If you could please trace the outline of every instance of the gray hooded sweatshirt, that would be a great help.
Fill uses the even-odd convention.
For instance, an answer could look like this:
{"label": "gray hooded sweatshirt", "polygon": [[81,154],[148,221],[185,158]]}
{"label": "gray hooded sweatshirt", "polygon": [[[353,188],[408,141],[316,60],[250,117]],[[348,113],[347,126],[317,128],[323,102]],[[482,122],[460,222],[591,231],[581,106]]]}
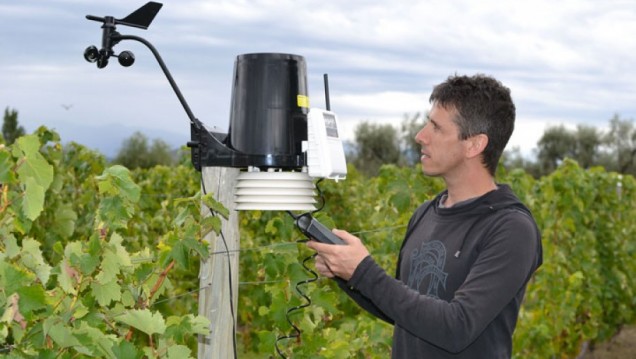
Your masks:
{"label": "gray hooded sweatshirt", "polygon": [[398,259],[396,278],[390,276],[369,256],[362,261],[348,282],[338,279],[340,286],[363,308],[379,318],[394,325],[392,358],[510,358],[512,351],[512,336],[528,281],[542,262],[542,253],[540,233],[529,211],[518,199],[507,185],[499,185],[498,189],[476,198],[445,209],[439,204],[446,191],[419,207],[410,220]]}

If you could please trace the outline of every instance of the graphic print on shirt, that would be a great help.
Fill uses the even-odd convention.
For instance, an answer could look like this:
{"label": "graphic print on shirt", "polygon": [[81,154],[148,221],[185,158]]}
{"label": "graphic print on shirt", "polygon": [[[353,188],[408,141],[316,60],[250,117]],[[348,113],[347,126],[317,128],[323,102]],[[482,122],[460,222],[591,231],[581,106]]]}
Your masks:
{"label": "graphic print on shirt", "polygon": [[445,289],[448,273],[444,271],[446,255],[446,249],[442,242],[436,240],[429,242],[423,243],[420,249],[416,249],[412,251],[410,261],[410,271],[407,284],[411,288],[423,293],[420,289],[421,282],[428,278],[428,287],[425,294],[439,299],[438,292],[439,287]]}

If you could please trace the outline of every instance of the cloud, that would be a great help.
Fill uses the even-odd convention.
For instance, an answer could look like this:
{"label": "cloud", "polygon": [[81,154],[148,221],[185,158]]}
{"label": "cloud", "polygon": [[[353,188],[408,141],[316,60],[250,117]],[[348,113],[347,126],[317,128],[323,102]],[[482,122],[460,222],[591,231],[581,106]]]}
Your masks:
{"label": "cloud", "polygon": [[[413,0],[372,1],[214,0],[163,0],[164,6],[148,30],[118,27],[119,32],[144,37],[156,46],[196,116],[207,124],[225,129],[228,125],[233,63],[236,55],[253,52],[287,52],[305,56],[308,68],[308,81],[312,106],[324,107],[322,75],[328,72],[332,105],[349,137],[360,120],[399,122],[405,113],[424,112],[428,107],[428,96],[433,86],[453,73],[484,73],[493,75],[510,87],[517,106],[518,127],[524,138],[515,133],[514,142],[533,147],[546,125],[584,123],[602,126],[617,112],[623,118],[636,118],[636,71],[636,43],[629,35],[636,32],[636,9],[630,1],[534,1],[530,2]],[[88,45],[101,45],[101,24],[84,19],[88,15],[124,17],[136,7],[126,0],[99,2],[84,0],[23,1],[0,5],[0,45],[8,56],[0,56],[0,98],[20,112],[20,121],[32,128],[44,122],[89,125],[120,124],[122,134],[128,126],[164,134],[187,132],[188,119],[149,50],[134,41],[122,41],[114,50],[132,50],[137,57],[134,66],[122,69],[114,58],[108,67],[100,70],[85,62],[81,55]],[[67,111],[59,105],[73,103],[73,107]],[[68,137],[75,136],[69,127]]]}

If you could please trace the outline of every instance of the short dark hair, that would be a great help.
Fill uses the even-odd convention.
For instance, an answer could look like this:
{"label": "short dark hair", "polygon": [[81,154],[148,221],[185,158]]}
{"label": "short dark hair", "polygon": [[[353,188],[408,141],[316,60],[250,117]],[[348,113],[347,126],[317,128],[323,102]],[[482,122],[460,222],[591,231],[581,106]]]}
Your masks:
{"label": "short dark hair", "polygon": [[516,110],[510,94],[510,90],[499,81],[492,77],[481,74],[471,76],[451,76],[444,82],[434,87],[433,91],[429,99],[430,103],[435,103],[447,110],[455,110],[456,114],[454,119],[460,130],[459,139],[463,140],[478,134],[486,134],[488,138],[488,143],[483,153],[482,160],[489,172],[494,176],[500,158],[513,132]]}

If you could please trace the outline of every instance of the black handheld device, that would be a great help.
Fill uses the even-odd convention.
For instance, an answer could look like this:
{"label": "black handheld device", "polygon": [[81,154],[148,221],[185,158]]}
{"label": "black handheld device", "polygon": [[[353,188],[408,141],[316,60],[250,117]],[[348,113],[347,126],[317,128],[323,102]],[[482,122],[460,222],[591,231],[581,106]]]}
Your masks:
{"label": "black handheld device", "polygon": [[297,226],[303,234],[310,238],[318,241],[323,243],[341,245],[345,245],[345,242],[334,234],[325,226],[313,217],[309,215],[302,215],[296,219]]}

